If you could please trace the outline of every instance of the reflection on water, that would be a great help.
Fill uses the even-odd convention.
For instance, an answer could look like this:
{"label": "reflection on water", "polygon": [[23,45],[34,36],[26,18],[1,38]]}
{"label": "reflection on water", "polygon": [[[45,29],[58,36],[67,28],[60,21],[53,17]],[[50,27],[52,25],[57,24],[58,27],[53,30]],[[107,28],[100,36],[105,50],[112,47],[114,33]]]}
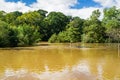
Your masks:
{"label": "reflection on water", "polygon": [[20,80],[24,79],[25,80],[25,79],[30,80],[96,80],[96,77],[91,75],[87,66],[85,65],[81,65],[74,67],[70,70],[68,70],[70,69],[66,67],[66,68],[60,71],[50,72],[49,70],[44,72],[38,73],[31,72],[31,73],[26,70],[22,69],[18,71],[14,71],[9,69],[5,71],[5,74],[3,78],[1,79],[8,80]]}
{"label": "reflection on water", "polygon": [[[27,47],[22,49],[18,48],[14,49],[0,49],[0,80],[120,80],[120,58],[118,55],[116,44],[109,45],[107,44],[71,44],[52,44],[48,46],[45,43],[45,46]],[[86,47],[80,47],[78,46],[88,46]]]}

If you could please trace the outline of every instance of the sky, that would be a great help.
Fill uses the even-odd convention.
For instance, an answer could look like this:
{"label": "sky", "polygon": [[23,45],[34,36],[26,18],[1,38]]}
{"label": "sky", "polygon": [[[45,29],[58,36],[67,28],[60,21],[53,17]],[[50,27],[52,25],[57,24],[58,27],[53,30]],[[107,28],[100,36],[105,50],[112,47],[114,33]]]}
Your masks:
{"label": "sky", "polygon": [[103,16],[103,10],[104,8],[108,8],[113,6],[117,6],[115,7],[120,8],[120,0],[0,0],[0,10],[2,10],[6,12],[11,12],[16,11],[25,12],[32,11],[40,9],[47,10],[49,12],[53,11],[57,11],[58,13],[58,11],[62,12],[67,15],[75,16],[79,16],[81,18],[85,19],[89,18],[90,14],[91,16],[92,11],[99,9],[101,12]]}

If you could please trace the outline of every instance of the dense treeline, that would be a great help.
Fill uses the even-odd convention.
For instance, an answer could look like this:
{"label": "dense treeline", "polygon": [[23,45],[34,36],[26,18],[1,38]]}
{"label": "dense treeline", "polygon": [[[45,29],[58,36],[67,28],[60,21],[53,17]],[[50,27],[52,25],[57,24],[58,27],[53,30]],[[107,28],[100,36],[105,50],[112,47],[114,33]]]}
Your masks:
{"label": "dense treeline", "polygon": [[101,14],[99,10],[95,10],[89,18],[85,20],[78,17],[67,16],[60,12],[52,12],[48,13],[48,12],[44,10],[30,11],[32,12],[22,13],[17,11],[13,12],[7,13],[3,11],[0,11],[0,47],[7,47],[12,46],[10,47],[19,46],[25,46],[32,45],[40,41],[59,42],[72,42],[70,43],[77,42],[98,43],[113,42],[119,42],[120,40],[120,9],[118,9],[115,7],[110,7],[112,8],[108,8],[104,9],[104,15],[102,20],[99,19],[99,18]]}

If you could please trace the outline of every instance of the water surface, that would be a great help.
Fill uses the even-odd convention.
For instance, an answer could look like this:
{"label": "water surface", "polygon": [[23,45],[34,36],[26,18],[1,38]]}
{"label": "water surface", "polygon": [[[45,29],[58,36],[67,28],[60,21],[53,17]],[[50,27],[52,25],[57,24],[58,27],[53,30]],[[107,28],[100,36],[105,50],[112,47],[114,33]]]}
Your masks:
{"label": "water surface", "polygon": [[0,80],[120,80],[120,57],[118,51],[117,44],[78,44],[80,43],[72,44],[52,44],[42,43],[38,46],[30,47],[8,48],[1,48],[0,51]]}

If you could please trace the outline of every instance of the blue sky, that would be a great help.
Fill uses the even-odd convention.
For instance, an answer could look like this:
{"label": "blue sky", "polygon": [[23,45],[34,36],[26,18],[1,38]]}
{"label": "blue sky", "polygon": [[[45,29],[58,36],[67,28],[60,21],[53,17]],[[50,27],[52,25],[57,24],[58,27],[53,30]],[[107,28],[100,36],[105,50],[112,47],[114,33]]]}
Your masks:
{"label": "blue sky", "polygon": [[92,0],[78,0],[79,3],[77,4],[73,7],[71,8],[77,8],[77,9],[85,7],[100,7],[100,4],[97,3]]}
{"label": "blue sky", "polygon": [[36,0],[5,0],[8,2],[16,2],[20,1],[26,3],[26,5],[29,5],[33,3],[34,2],[36,2]]}
{"label": "blue sky", "polygon": [[117,6],[115,7],[120,8],[120,0],[0,0],[0,10],[2,10],[8,12],[18,11],[23,12],[33,11],[35,10],[42,9],[48,11],[48,12],[55,11],[63,12],[64,14],[74,16],[78,16],[85,19],[88,18],[89,18],[93,11],[99,9],[102,14],[103,14],[103,12],[104,8],[108,7],[107,8],[114,6]]}

